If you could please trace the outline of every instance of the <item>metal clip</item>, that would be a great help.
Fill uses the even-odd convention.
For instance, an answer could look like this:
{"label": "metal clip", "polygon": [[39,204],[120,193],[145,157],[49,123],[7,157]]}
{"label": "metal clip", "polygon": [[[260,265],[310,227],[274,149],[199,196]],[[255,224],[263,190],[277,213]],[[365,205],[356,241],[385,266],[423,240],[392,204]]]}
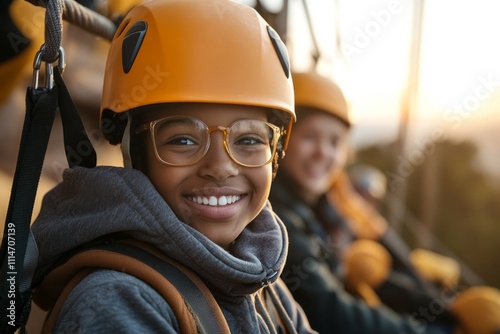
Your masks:
{"label": "metal clip", "polygon": [[276,271],[274,271],[269,274],[264,279],[261,283],[262,288],[263,287],[268,285],[272,283],[276,280],[278,272]]}
{"label": "metal clip", "polygon": [[[42,60],[42,56],[45,48],[45,44],[43,44],[38,52],[36,53],[33,65],[34,70],[33,75],[33,79],[32,84],[34,89],[39,89],[39,74],[41,66]],[[53,67],[52,63],[45,63],[45,87],[49,89],[53,88],[54,83],[53,72]],[[65,58],[65,53],[62,45],[59,49],[59,54],[57,58],[59,67],[62,73],[64,70],[66,65]]]}

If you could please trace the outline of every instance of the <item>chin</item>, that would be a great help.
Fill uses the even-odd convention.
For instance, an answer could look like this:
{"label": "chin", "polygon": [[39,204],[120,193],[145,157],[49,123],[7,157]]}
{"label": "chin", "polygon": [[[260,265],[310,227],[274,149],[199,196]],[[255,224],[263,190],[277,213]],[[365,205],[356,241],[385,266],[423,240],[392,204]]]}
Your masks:
{"label": "chin", "polygon": [[204,233],[203,233],[206,237],[216,244],[225,249],[228,249],[229,245],[238,237],[236,236],[221,236],[221,234],[212,233],[212,235]]}
{"label": "chin", "polygon": [[319,184],[316,186],[311,187],[311,185],[306,189],[308,193],[313,194],[319,196],[323,194],[327,191],[324,184]]}
{"label": "chin", "polygon": [[223,240],[219,240],[219,241],[211,239],[213,242],[222,248],[226,250],[229,250],[230,246],[235,239],[231,239],[231,241]]}

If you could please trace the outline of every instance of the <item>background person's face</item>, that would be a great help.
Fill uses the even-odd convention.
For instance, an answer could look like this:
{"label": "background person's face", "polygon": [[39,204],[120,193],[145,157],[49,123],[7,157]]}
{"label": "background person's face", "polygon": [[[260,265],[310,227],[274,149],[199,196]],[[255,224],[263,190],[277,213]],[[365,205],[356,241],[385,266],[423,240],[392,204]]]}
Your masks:
{"label": "background person's face", "polygon": [[317,199],[328,191],[332,182],[339,173],[345,166],[348,154],[348,138],[349,130],[346,125],[336,118],[329,115],[326,113],[318,112],[301,119],[299,118],[292,131],[285,158],[280,163],[280,171],[284,172],[291,177],[299,188],[298,192],[308,203],[315,203]]}
{"label": "background person's face", "polygon": [[[169,205],[180,220],[191,226],[222,247],[226,248],[256,216],[262,209],[269,194],[272,178],[272,163],[256,168],[243,167],[231,160],[223,146],[223,133],[215,130],[211,135],[211,145],[205,156],[198,162],[190,166],[180,167],[171,166],[161,163],[155,156],[152,141],[148,139],[147,169],[146,173],[157,190]],[[184,104],[153,114],[156,119],[174,115],[195,117],[201,120],[208,126],[228,126],[233,122],[240,119],[257,119],[266,121],[266,113],[264,109],[255,107],[213,104]]]}

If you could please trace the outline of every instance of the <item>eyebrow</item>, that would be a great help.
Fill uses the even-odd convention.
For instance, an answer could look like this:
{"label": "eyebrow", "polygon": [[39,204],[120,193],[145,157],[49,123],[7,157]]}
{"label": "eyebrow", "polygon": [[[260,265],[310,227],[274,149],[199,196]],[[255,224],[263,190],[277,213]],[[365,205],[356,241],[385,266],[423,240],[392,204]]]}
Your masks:
{"label": "eyebrow", "polygon": [[168,124],[170,125],[174,124],[173,125],[179,124],[181,125],[185,124],[189,125],[191,124],[195,124],[195,122],[191,119],[182,117],[178,117],[180,118],[168,120]]}

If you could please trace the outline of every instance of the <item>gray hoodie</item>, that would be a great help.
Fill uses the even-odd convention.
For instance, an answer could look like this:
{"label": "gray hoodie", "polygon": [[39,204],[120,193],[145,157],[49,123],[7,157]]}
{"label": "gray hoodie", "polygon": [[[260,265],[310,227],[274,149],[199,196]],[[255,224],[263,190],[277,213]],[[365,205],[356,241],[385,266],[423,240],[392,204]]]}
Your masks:
{"label": "gray hoodie", "polygon": [[[275,281],[281,273],[287,253],[287,237],[284,225],[267,205],[239,236],[228,253],[196,230],[178,220],[176,216],[145,175],[134,169],[111,167],[97,167],[92,169],[74,168],[64,172],[63,181],[45,196],[41,211],[32,228],[40,253],[36,277],[40,278],[64,253],[78,246],[110,233],[123,232],[136,239],[154,245],[170,257],[184,264],[201,277],[209,286],[234,333],[271,333],[275,330],[266,325],[265,317],[255,300],[256,293],[262,288],[262,283],[268,280]],[[151,288],[139,280],[124,273],[107,270],[100,270],[88,276],[70,294],[63,307],[55,330],[59,332],[103,333],[118,332],[178,332],[178,324],[168,304]],[[281,284],[275,284],[282,303],[298,332],[312,332],[300,308]]]}

